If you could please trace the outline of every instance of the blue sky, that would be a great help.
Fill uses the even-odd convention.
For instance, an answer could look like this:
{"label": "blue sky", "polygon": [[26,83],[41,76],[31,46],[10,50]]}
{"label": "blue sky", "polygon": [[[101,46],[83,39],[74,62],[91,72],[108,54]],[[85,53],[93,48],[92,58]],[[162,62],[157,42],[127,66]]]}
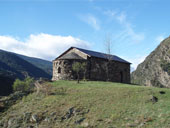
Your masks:
{"label": "blue sky", "polygon": [[109,35],[112,40],[112,53],[121,57],[133,63],[132,67],[136,68],[137,65],[144,60],[147,55],[154,50],[163,39],[169,36],[170,32],[170,13],[169,2],[165,0],[0,0],[0,49],[2,49],[27,55],[41,58],[49,60],[52,60],[65,50],[71,46],[76,46],[102,52],[106,52],[104,43],[107,36]]}

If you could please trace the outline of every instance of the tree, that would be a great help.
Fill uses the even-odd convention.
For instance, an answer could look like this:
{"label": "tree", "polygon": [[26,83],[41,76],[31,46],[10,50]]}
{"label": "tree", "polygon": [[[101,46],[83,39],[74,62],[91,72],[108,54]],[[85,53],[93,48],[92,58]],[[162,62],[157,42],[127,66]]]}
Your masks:
{"label": "tree", "polygon": [[82,64],[83,76],[84,74],[83,78],[84,82],[86,80],[86,76],[87,68],[86,70],[87,64],[85,62],[83,63]]}
{"label": "tree", "polygon": [[16,79],[13,85],[13,90],[16,91],[29,92],[31,92],[34,86],[34,79],[30,77],[28,77],[23,80],[25,81],[22,81],[18,79]]}
{"label": "tree", "polygon": [[[80,77],[80,72],[83,71],[85,72],[86,67],[86,63],[74,62],[72,66],[73,71],[75,71],[77,75],[77,83],[79,83]],[[85,73],[84,76],[85,78]]]}
{"label": "tree", "polygon": [[113,59],[111,54],[112,52],[112,42],[111,35],[109,34],[107,35],[106,35],[104,43],[105,48],[106,52],[105,56],[107,60],[106,67],[106,74],[107,76],[106,75],[108,82],[109,80],[109,65],[111,64],[112,60]]}

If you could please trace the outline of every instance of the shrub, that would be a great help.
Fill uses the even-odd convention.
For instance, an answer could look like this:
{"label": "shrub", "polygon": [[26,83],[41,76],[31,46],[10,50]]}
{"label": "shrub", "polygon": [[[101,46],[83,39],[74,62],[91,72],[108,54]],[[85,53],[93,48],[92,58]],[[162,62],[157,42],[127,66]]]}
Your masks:
{"label": "shrub", "polygon": [[16,91],[29,92],[31,92],[34,86],[34,79],[30,77],[28,77],[23,80],[25,81],[22,81],[18,79],[16,79],[13,85],[13,90]]}

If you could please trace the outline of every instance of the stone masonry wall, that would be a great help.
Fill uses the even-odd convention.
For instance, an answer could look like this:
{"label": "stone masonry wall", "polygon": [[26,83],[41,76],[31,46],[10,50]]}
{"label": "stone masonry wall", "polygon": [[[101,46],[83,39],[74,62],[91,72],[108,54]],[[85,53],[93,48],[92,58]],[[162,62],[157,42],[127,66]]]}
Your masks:
{"label": "stone masonry wall", "polygon": [[[130,64],[118,62],[119,61],[111,61],[109,62],[106,60],[98,58],[91,58],[91,64],[90,79],[93,80],[111,81],[118,82],[126,83],[130,83]],[[108,69],[110,70],[107,70]]]}
{"label": "stone masonry wall", "polygon": [[[82,63],[87,61],[85,60],[62,60],[58,59],[60,60],[53,61],[53,77],[52,79],[53,81],[58,80],[73,80],[77,78],[77,74],[72,70],[72,64],[75,62],[80,62]],[[80,79],[82,79],[84,74],[82,72],[80,75]]]}
{"label": "stone masonry wall", "polygon": [[[60,59],[53,61],[53,76],[52,80],[72,80],[77,78],[77,77],[76,73],[72,71],[72,64],[76,61],[82,62],[86,62],[87,64],[85,77],[89,80],[110,81],[126,83],[130,83],[130,64],[118,62],[119,61],[111,61],[108,65],[108,61],[100,58],[91,57],[87,57],[87,60],[60,60]],[[83,79],[84,75],[83,71],[80,75],[80,79]],[[108,74],[107,71],[107,65],[109,67]]]}

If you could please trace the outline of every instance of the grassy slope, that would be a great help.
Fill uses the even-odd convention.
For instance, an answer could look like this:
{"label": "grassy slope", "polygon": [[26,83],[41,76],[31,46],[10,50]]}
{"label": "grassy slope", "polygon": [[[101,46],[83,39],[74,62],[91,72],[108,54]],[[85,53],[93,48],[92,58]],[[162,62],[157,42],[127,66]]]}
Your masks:
{"label": "grassy slope", "polygon": [[[19,118],[24,118],[22,113],[28,112],[39,115],[41,117],[41,121],[39,121],[39,127],[58,127],[67,128],[65,127],[74,128],[79,128],[85,126],[88,122],[88,127],[97,127],[101,128],[106,127],[127,127],[131,126],[138,127],[136,126],[147,127],[162,127],[166,128],[170,127],[170,90],[168,89],[135,86],[124,84],[105,82],[82,82],[78,84],[74,81],[60,81],[52,83],[57,94],[53,95],[47,96],[40,95],[38,96],[34,93],[24,98],[15,105],[14,105],[6,112],[1,115],[0,120],[4,119],[8,119],[12,117]],[[68,119],[61,122],[61,118],[72,106],[79,112],[75,115]],[[149,101],[152,95],[158,97],[158,102],[153,104],[153,103]],[[80,124],[75,124],[75,121],[82,118],[82,117],[86,119]],[[162,90],[166,92],[166,94],[162,95],[158,91]],[[44,121],[46,117],[51,118],[51,121]],[[21,124],[23,128],[25,125],[24,120]],[[50,116],[52,113],[56,113],[54,115]]]}

